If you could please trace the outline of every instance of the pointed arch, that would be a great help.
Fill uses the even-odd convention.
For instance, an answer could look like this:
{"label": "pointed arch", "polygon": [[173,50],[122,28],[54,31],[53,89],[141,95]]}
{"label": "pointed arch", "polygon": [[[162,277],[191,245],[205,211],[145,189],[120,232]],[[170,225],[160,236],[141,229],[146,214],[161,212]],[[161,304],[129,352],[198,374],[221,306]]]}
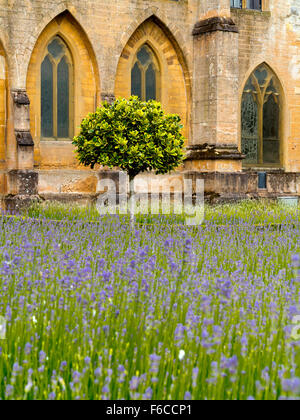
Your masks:
{"label": "pointed arch", "polygon": [[284,148],[285,142],[284,116],[285,112],[285,99],[284,90],[282,84],[274,70],[265,62],[261,62],[254,67],[247,75],[243,84],[240,97],[241,123],[241,151],[246,157],[244,164],[247,167],[284,167],[284,160],[285,152]]}
{"label": "pointed arch", "polygon": [[[28,69],[26,82],[28,95],[31,101],[31,129],[36,147],[36,157],[43,165],[43,147],[40,142],[41,138],[56,139],[64,139],[63,133],[68,133],[67,137],[71,139],[75,135],[82,120],[88,113],[94,111],[100,98],[100,85],[99,72],[95,55],[92,47],[83,29],[69,11],[65,11],[53,19],[44,29],[38,38],[32,53]],[[42,83],[43,71],[42,66],[46,57],[53,59],[48,49],[54,39],[60,40],[65,49],[66,62],[56,63],[52,77],[56,84],[53,88],[53,104],[44,104],[44,109],[53,105],[53,136],[45,136],[42,132]],[[61,87],[64,88],[64,95],[69,94],[69,105],[64,100],[61,93],[61,100],[57,103],[59,95],[56,91],[59,87],[59,77],[61,77]],[[66,124],[58,120],[62,117],[60,111],[64,111],[65,119],[69,119],[69,130],[66,129]],[[75,163],[72,155],[69,161],[66,165]],[[59,123],[61,128],[61,135],[58,135],[59,127]],[[69,114],[65,113],[68,105]],[[45,160],[48,160],[45,151]],[[53,83],[48,82],[48,87]],[[64,84],[68,83],[69,88]],[[47,132],[51,135],[51,130]],[[65,83],[62,83],[64,77]]]}
{"label": "pointed arch", "polygon": [[188,70],[187,63],[178,45],[163,23],[156,17],[152,16],[142,23],[129,38],[121,53],[118,65],[115,86],[115,93],[116,97],[129,97],[131,93],[131,74],[135,59],[139,50],[145,45],[150,48],[157,59],[160,71],[158,84],[161,88],[158,97],[166,111],[179,114],[181,116],[184,127],[184,135],[188,138],[189,132],[191,97],[191,83]]}
{"label": "pointed arch", "polygon": [[186,62],[187,69],[189,66],[188,64],[192,58],[189,51],[185,46],[186,42],[179,29],[174,22],[169,20],[167,16],[159,8],[155,6],[151,6],[141,12],[124,32],[117,47],[117,52],[119,56],[122,51],[132,36],[139,27],[145,22],[149,19],[154,20],[162,29],[166,34],[173,44],[179,56],[182,56],[183,61],[187,61]]}
{"label": "pointed arch", "polygon": [[285,83],[281,76],[280,77],[280,72],[277,66],[273,63],[267,60],[256,60],[248,69],[246,73],[242,76],[242,82],[240,86],[240,94],[242,94],[245,86],[249,78],[254,71],[259,67],[263,65],[264,65],[271,70],[270,71],[274,73],[280,84],[281,89],[284,96],[284,100],[286,100],[286,94],[285,96],[286,88]]}

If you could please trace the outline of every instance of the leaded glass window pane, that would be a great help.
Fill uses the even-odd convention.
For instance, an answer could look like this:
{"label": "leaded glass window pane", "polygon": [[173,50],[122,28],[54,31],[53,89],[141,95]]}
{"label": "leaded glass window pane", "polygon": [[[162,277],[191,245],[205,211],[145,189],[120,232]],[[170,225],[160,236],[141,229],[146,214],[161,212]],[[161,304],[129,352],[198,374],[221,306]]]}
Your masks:
{"label": "leaded glass window pane", "polygon": [[41,69],[41,133],[42,137],[53,137],[53,66],[50,60],[49,56],[46,56],[42,64]]}
{"label": "leaded glass window pane", "polygon": [[249,78],[246,84],[244,89],[244,93],[249,93],[251,92],[255,94],[257,93],[256,91],[256,87],[255,87],[251,78]]}
{"label": "leaded glass window pane", "polygon": [[142,97],[142,74],[138,64],[136,62],[132,70],[131,81],[131,94],[140,98]]}
{"label": "leaded glass window pane", "polygon": [[267,88],[266,94],[268,95],[271,94],[275,94],[275,95],[277,94],[277,90],[275,86],[274,85],[273,79],[272,78]]}
{"label": "leaded glass window pane", "polygon": [[260,69],[259,67],[255,72],[254,75],[256,78],[260,87],[262,88],[265,85],[268,74],[265,68]]}
{"label": "leaded glass window pane", "polygon": [[57,39],[59,38],[56,38],[49,44],[48,49],[49,53],[55,58],[57,58],[63,54],[64,50],[62,43]]}
{"label": "leaded glass window pane", "polygon": [[279,144],[279,108],[277,104],[273,95],[270,95],[267,101],[264,105],[263,110],[263,159],[265,163],[271,163],[273,164],[279,162]]}
{"label": "leaded glass window pane", "polygon": [[156,98],[156,73],[154,68],[152,64],[148,67],[146,74],[146,101],[151,100],[155,100]]}
{"label": "leaded glass window pane", "polygon": [[57,71],[57,132],[58,138],[69,138],[69,67],[65,57],[63,57],[58,66]]}
{"label": "leaded glass window pane", "polygon": [[246,93],[243,95],[242,106],[242,153],[246,155],[245,163],[252,164],[258,163],[258,148],[259,144],[258,131],[258,108],[257,104],[254,99],[252,93]]}
{"label": "leaded glass window pane", "polygon": [[148,63],[151,59],[150,53],[149,53],[147,48],[144,46],[145,47],[141,48],[137,55],[138,60],[140,61],[142,65],[144,65]]}

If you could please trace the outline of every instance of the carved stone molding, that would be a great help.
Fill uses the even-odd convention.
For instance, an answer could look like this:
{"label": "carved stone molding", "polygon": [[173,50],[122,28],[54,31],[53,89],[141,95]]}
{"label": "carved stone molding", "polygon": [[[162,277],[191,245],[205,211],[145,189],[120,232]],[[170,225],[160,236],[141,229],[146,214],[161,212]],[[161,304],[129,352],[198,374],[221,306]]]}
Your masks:
{"label": "carved stone molding", "polygon": [[186,161],[193,160],[242,160],[246,157],[241,153],[240,153],[237,147],[233,145],[211,145],[207,144],[188,146],[187,148]]}
{"label": "carved stone molding", "polygon": [[15,104],[19,106],[25,106],[30,105],[30,101],[29,99],[26,91],[21,89],[19,90],[12,90],[12,94],[13,98]]}
{"label": "carved stone molding", "polygon": [[231,18],[223,17],[211,17],[213,18],[206,19],[199,22],[195,24],[193,32],[193,35],[196,36],[202,35],[208,33],[217,31],[228,32],[238,33],[239,29]]}
{"label": "carved stone molding", "polygon": [[30,132],[28,131],[21,131],[15,130],[15,133],[18,146],[34,146],[34,144],[32,136]]}

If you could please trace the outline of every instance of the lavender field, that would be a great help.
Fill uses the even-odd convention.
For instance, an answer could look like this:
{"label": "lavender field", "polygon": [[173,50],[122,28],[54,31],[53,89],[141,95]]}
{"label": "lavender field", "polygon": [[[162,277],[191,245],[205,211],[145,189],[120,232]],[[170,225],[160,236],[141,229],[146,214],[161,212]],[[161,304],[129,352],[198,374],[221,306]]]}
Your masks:
{"label": "lavender field", "polygon": [[[161,221],[153,224],[137,224],[134,233],[123,219],[107,219],[95,224],[91,213],[65,214],[58,210],[52,214],[40,212],[31,214],[41,220],[0,217],[0,314],[3,324],[0,328],[0,399],[220,399],[280,399],[300,397],[300,337],[297,333],[297,318],[300,324],[300,275],[298,271],[300,250],[300,226],[298,212],[271,207],[267,209],[238,210],[234,216],[231,210],[215,212],[208,210],[206,224],[200,228],[187,227]],[[273,223],[285,223],[274,227]]]}

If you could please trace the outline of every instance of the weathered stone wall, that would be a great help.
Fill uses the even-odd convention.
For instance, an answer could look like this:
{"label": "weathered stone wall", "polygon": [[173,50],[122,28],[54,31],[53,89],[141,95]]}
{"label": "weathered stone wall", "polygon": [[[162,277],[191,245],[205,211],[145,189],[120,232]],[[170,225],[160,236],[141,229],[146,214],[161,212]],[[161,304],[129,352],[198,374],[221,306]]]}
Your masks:
{"label": "weathered stone wall", "polygon": [[[149,37],[156,43],[158,55],[164,68],[163,89],[163,104],[168,111],[179,113],[183,118],[190,156],[183,170],[213,173],[242,173],[242,157],[240,153],[240,103],[245,82],[255,67],[264,62],[270,66],[281,82],[284,98],[282,110],[284,128],[282,141],[283,155],[283,171],[300,173],[300,0],[263,0],[263,12],[231,9],[229,0],[0,0],[0,194],[16,194],[20,191],[18,177],[14,171],[33,171],[33,179],[38,179],[38,190],[32,187],[32,194],[96,194],[100,167],[95,172],[79,167],[74,156],[72,144],[65,142],[41,142],[39,130],[40,123],[39,86],[39,56],[47,41],[57,30],[65,37],[74,56],[76,90],[74,124],[75,134],[82,117],[88,112],[93,111],[102,99],[112,100],[117,95],[125,96],[129,95],[127,53],[132,54],[140,40]],[[13,92],[26,91],[31,102],[30,119],[31,134],[35,143],[34,151],[29,144],[20,146],[17,142],[14,98]],[[26,105],[21,105],[24,118],[28,118]],[[292,185],[291,194],[296,189]]]}
{"label": "weathered stone wall", "polygon": [[300,36],[300,0],[272,0],[268,9],[262,12],[241,10],[233,10],[231,15],[239,28],[239,53],[238,57],[239,67],[239,95],[240,101],[244,86],[251,72],[260,64],[264,62],[270,66],[281,82],[283,95],[282,111],[283,115],[283,165],[285,170],[295,172],[300,170],[300,98],[300,62],[299,58]]}
{"label": "weathered stone wall", "polygon": [[[118,69],[123,50],[129,47],[130,42],[146,20],[157,29],[157,34],[148,34],[157,40],[158,52],[166,63],[164,86],[170,85],[168,92],[164,89],[164,105],[167,111],[181,114],[185,127],[186,137],[190,136],[191,84],[193,65],[193,39],[191,35],[193,26],[197,19],[199,4],[198,0],[124,0],[120,1],[92,0],[85,1],[79,0],[66,1],[52,0],[45,2],[41,0],[30,1],[26,0],[8,1],[0,0],[0,39],[3,43],[8,65],[7,83],[10,92],[25,89],[31,102],[30,115],[31,132],[34,142],[34,164],[32,168],[39,171],[39,193],[95,193],[95,175],[79,166],[74,154],[74,150],[70,142],[40,142],[40,104],[39,100],[40,78],[40,57],[47,44],[56,31],[65,39],[74,57],[75,91],[74,135],[77,131],[81,120],[87,113],[95,110],[101,99],[110,99],[116,96],[128,96],[129,91]],[[14,120],[10,132],[6,134],[6,166],[8,170],[26,169],[31,158],[29,147],[20,152],[16,141]],[[4,177],[2,192],[15,194],[17,185],[13,183],[17,176],[8,176],[6,182]],[[5,144],[4,128],[1,134],[0,153]],[[7,107],[14,109],[12,99],[9,94]],[[123,95],[124,88],[128,93]]]}
{"label": "weathered stone wall", "polygon": [[0,37],[5,47],[9,59],[11,84],[13,88],[22,88],[26,86],[27,70],[32,52],[40,35],[45,28],[54,18],[65,10],[69,10],[82,27],[91,43],[96,56],[101,76],[101,92],[106,93],[112,93],[114,89],[116,70],[121,53],[127,42],[139,25],[154,14],[168,27],[187,54],[186,59],[192,61],[192,42],[191,33],[194,24],[197,20],[198,0],[120,0],[116,1],[98,0],[50,0],[46,2],[42,0],[0,0]]}
{"label": "weathered stone wall", "polygon": [[6,104],[7,82],[7,69],[5,53],[0,41],[0,201],[1,197],[5,190],[5,167],[6,147],[5,143],[6,133]]}

